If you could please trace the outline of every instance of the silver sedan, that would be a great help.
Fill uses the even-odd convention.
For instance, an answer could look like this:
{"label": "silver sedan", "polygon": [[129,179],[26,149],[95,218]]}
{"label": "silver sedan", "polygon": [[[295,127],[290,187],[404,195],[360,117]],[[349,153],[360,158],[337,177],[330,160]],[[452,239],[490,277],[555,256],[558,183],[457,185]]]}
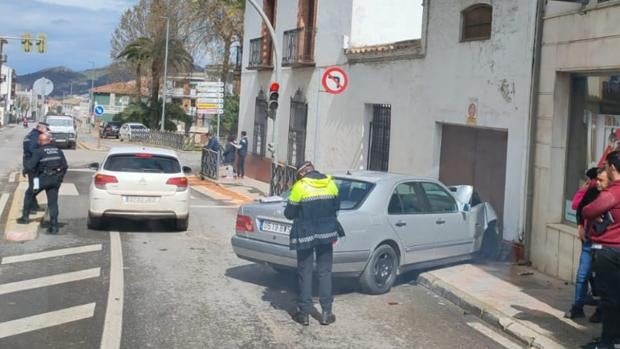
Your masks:
{"label": "silver sedan", "polygon": [[[435,179],[372,171],[349,171],[332,174],[339,188],[340,208],[338,218],[347,236],[339,239],[334,248],[334,258],[333,271],[336,276],[358,278],[363,291],[372,294],[381,294],[389,291],[398,275],[411,269],[434,266],[468,260],[475,256],[481,249],[483,242],[498,241],[497,228],[497,216],[490,204],[481,201],[471,186],[447,187]],[[296,252],[289,249],[289,234],[292,222],[286,219],[283,214],[286,203],[286,193],[280,197],[265,198],[260,202],[244,205],[239,208],[234,235],[230,241],[237,256],[243,259],[269,265],[279,272],[296,267]]]}

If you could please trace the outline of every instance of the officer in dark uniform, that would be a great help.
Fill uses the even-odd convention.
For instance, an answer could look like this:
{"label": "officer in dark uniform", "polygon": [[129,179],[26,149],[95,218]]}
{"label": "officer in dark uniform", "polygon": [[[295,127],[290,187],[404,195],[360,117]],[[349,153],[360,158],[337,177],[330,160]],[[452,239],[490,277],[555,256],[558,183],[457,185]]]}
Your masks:
{"label": "officer in dark uniform", "polygon": [[[26,164],[31,158],[35,150],[39,147],[38,138],[40,134],[48,132],[48,124],[43,122],[39,122],[36,127],[29,132],[24,139],[23,144],[23,174],[28,176],[28,187],[25,194],[22,217],[17,221],[24,224],[28,224],[28,214],[41,210],[36,199],[36,195],[33,189],[33,181],[34,175],[26,170]],[[25,206],[27,202],[31,206]]]}
{"label": "officer in dark uniform", "polygon": [[34,152],[31,158],[26,164],[26,168],[30,173],[34,173],[39,182],[40,189],[46,191],[50,220],[50,224],[47,230],[48,234],[57,234],[59,229],[58,226],[58,192],[68,167],[66,159],[63,152],[55,146],[51,145],[50,136],[46,133],[42,133],[39,137],[39,143],[40,147]]}

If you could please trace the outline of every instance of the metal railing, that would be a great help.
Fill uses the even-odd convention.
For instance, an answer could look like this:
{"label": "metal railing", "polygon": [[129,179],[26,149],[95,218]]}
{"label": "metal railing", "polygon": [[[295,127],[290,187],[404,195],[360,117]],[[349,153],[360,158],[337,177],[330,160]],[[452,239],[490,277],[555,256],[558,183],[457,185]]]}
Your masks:
{"label": "metal railing", "polygon": [[268,68],[272,67],[271,58],[271,40],[267,37],[258,37],[260,38],[250,39],[250,47],[248,69]]}
{"label": "metal railing", "polygon": [[270,195],[279,195],[286,191],[290,189],[294,183],[296,179],[296,168],[292,166],[278,163],[279,164],[272,164],[272,176],[270,184]]}
{"label": "metal railing", "polygon": [[203,148],[202,151],[201,163],[201,167],[200,176],[207,177],[213,179],[218,179],[219,171],[219,167],[218,152],[214,151],[210,149]]}
{"label": "metal railing", "polygon": [[315,28],[297,28],[290,30],[284,32],[283,50],[282,65],[287,66],[298,64],[314,64],[314,48]]}
{"label": "metal railing", "polygon": [[183,134],[174,132],[154,130],[138,131],[132,130],[132,133],[129,139],[130,142],[134,142],[157,146],[162,146],[180,150],[190,150],[193,146],[193,139]]}

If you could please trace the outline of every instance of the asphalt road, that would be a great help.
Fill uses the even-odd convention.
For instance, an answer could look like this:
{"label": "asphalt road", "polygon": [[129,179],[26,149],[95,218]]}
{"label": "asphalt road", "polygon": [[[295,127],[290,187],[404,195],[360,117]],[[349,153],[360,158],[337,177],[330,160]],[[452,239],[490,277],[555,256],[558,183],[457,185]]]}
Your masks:
{"label": "asphalt road", "polygon": [[[457,307],[415,283],[416,274],[404,275],[389,294],[377,296],[360,294],[353,280],[336,280],[334,284],[336,324],[321,326],[313,319],[309,327],[302,327],[292,321],[290,315],[295,309],[295,276],[278,273],[267,267],[240,260],[232,252],[230,241],[237,208],[192,191],[189,231],[175,233],[165,221],[146,222],[114,221],[100,232],[86,229],[89,181],[92,175],[84,169],[85,164],[102,158],[105,153],[82,150],[67,150],[67,155],[73,169],[64,180],[75,187],[60,198],[61,236],[41,235],[36,241],[20,244],[0,242],[0,348],[285,348],[516,348],[516,344]],[[51,250],[56,256],[32,254]],[[9,163],[4,154],[0,158],[2,166]]]}

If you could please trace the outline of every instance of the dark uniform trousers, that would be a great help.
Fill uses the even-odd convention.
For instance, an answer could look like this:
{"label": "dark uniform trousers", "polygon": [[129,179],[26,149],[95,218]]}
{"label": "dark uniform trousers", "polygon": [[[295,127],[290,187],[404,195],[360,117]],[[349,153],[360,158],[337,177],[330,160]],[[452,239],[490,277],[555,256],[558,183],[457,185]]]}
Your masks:
{"label": "dark uniform trousers", "polygon": [[614,248],[604,247],[599,250],[593,250],[593,271],[596,273],[595,280],[598,292],[601,297],[602,325],[602,331],[601,340],[607,342],[620,341],[620,248]]}
{"label": "dark uniform trousers", "polygon": [[315,248],[297,250],[297,275],[299,292],[298,293],[298,309],[310,315],[313,307],[312,300],[312,281],[314,265],[314,258],[316,253],[316,260],[319,285],[319,301],[323,311],[331,312],[333,300],[332,289],[332,276],[333,246],[331,243],[317,245]]}
{"label": "dark uniform trousers", "polygon": [[244,177],[245,173],[245,164],[246,154],[244,153],[238,153],[237,162],[237,176],[240,177]]}

